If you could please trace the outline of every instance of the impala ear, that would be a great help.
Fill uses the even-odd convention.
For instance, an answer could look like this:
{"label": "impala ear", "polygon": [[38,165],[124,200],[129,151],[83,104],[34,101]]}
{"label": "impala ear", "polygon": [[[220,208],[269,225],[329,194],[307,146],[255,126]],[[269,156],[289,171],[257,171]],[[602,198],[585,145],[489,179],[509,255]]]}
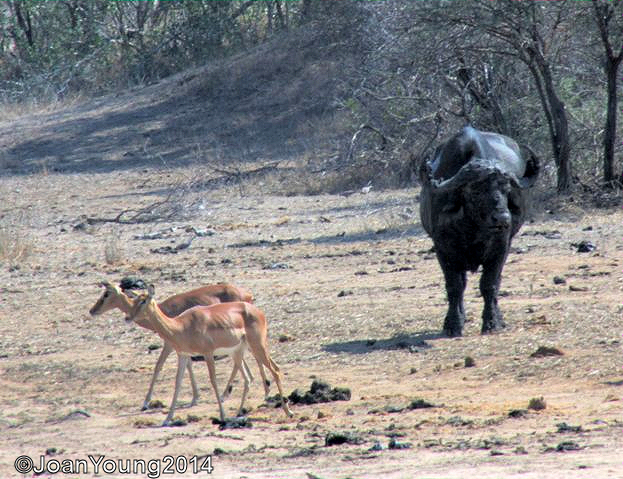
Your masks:
{"label": "impala ear", "polygon": [[148,289],[148,296],[149,298],[153,298],[155,294],[155,288],[153,284],[150,284],[147,289]]}
{"label": "impala ear", "polygon": [[100,286],[108,289],[109,288],[112,286],[110,282],[103,280],[105,281],[101,281],[99,285]]}

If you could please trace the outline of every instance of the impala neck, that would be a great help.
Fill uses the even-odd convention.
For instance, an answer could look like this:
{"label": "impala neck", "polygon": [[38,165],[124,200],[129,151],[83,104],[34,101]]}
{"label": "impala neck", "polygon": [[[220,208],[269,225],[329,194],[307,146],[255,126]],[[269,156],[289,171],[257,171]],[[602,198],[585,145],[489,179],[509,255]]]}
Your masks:
{"label": "impala neck", "polygon": [[141,325],[153,330],[166,340],[170,340],[179,329],[179,325],[175,321],[164,314],[153,298],[146,307],[144,316],[149,324],[149,326],[139,323]]}
{"label": "impala neck", "polygon": [[120,294],[118,295],[117,296],[117,307],[124,313],[129,314],[132,309],[134,305],[132,301],[124,294]]}

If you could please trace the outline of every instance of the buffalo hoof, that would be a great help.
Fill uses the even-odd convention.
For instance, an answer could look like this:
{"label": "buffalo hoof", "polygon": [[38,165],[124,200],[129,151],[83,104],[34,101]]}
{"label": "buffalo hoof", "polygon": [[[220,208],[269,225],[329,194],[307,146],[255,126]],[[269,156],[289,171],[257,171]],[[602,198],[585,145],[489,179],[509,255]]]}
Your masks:
{"label": "buffalo hoof", "polygon": [[488,334],[501,331],[506,327],[506,324],[501,318],[496,321],[483,322],[481,334]]}
{"label": "buffalo hoof", "polygon": [[451,338],[454,337],[461,337],[462,335],[462,330],[458,328],[456,329],[452,329],[444,328],[443,333],[446,336]]}
{"label": "buffalo hoof", "polygon": [[460,319],[450,320],[446,318],[443,329],[443,334],[448,337],[458,337],[462,336],[463,323]]}

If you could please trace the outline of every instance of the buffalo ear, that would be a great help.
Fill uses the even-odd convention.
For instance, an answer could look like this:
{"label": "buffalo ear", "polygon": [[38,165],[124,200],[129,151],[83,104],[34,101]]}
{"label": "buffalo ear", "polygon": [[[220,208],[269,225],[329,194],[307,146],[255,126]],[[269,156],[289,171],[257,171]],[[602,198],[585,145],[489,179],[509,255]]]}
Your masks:
{"label": "buffalo ear", "polygon": [[533,186],[538,178],[540,171],[540,160],[533,151],[529,149],[530,157],[526,164],[525,172],[523,177],[519,179],[518,183],[521,188],[529,188]]}
{"label": "buffalo ear", "polygon": [[418,172],[420,181],[422,186],[426,185],[430,185],[431,180],[432,176],[432,169],[430,161],[425,158],[420,164],[419,170]]}

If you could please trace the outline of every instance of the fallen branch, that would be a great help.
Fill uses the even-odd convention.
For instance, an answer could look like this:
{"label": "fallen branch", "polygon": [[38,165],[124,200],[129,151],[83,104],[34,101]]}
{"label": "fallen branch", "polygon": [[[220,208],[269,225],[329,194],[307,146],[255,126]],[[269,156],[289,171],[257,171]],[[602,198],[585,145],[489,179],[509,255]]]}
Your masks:
{"label": "fallen branch", "polygon": [[388,142],[388,138],[378,129],[368,124],[362,124],[359,128],[354,134],[351,140],[348,152],[346,157],[346,161],[351,161],[354,150],[355,145],[360,134],[365,130],[370,130],[378,134],[381,138],[381,144],[383,149]]}

